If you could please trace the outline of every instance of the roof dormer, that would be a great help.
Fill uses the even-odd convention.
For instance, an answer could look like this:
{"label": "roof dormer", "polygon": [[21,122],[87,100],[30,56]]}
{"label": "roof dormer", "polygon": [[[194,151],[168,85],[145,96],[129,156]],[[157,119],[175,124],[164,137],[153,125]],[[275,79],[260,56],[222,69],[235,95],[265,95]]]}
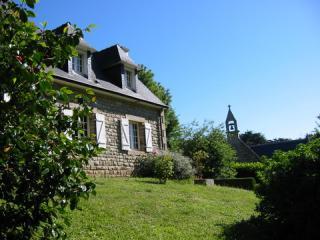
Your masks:
{"label": "roof dormer", "polygon": [[68,70],[69,74],[77,74],[89,79],[89,80],[94,79],[96,78],[92,69],[92,55],[96,50],[91,47],[81,38],[79,44],[76,49],[78,53],[78,55],[77,56],[73,56],[68,62]]}
{"label": "roof dormer", "polygon": [[94,53],[94,63],[93,65],[97,73],[97,77],[103,79],[103,78],[124,89],[128,89],[136,92],[137,71],[138,67],[130,57],[129,54],[129,49],[123,46],[117,44],[98,52]]}

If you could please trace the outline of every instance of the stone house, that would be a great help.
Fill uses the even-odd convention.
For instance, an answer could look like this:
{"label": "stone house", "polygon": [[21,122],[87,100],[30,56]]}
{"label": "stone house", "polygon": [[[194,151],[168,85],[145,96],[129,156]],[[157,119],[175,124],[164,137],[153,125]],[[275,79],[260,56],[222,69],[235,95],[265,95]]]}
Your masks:
{"label": "stone house", "polygon": [[[131,174],[133,170],[137,159],[147,154],[151,154],[167,149],[165,127],[164,110],[168,107],[163,103],[138,79],[137,75],[139,68],[129,56],[129,49],[119,45],[114,45],[101,51],[97,51],[81,39],[77,48],[78,56],[72,58],[60,68],[53,69],[54,75],[54,82],[58,87],[65,86],[80,92],[90,87],[95,93],[97,99],[93,107],[93,112],[92,116],[82,120],[82,125],[86,134],[95,134],[96,140],[100,147],[104,149],[103,153],[90,161],[87,171],[89,175],[110,176],[127,176]],[[72,103],[70,109],[63,113],[67,115],[72,115]]]}

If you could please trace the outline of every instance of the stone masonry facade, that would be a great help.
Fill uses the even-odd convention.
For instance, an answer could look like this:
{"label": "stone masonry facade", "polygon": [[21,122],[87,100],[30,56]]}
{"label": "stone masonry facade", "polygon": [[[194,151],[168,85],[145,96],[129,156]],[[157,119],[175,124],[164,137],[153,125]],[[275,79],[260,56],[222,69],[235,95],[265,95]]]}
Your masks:
{"label": "stone masonry facade", "polygon": [[[150,155],[156,154],[167,149],[167,145],[165,125],[164,112],[168,107],[146,86],[139,79],[138,74],[141,69],[130,57],[128,48],[117,44],[98,51],[92,47],[81,37],[79,43],[76,49],[79,54],[69,59],[58,67],[52,69],[56,87],[66,86],[71,89],[76,93],[85,93],[85,89],[90,88],[96,94],[96,101],[93,106],[93,112],[91,116],[79,119],[85,134],[90,133],[93,139],[102,150],[98,157],[91,159],[85,168],[89,175],[109,177],[107,176],[130,176],[134,170],[138,160]],[[56,32],[63,31],[67,28],[69,34],[75,30],[70,23],[66,23],[55,29]],[[74,107],[77,103],[71,103],[68,109],[64,109],[64,114],[72,117]]]}
{"label": "stone masonry facade", "polygon": [[[122,118],[135,117],[142,119],[146,122],[150,123],[152,127],[152,143],[154,152],[159,152],[161,148],[161,139],[160,135],[161,129],[160,110],[156,108],[148,106],[141,106],[141,103],[131,103],[126,101],[103,96],[97,96],[97,101],[92,111],[102,113],[105,117],[105,125],[107,141],[107,148],[97,157],[91,160],[89,164],[86,168],[87,173],[90,175],[107,177],[108,176],[130,176],[134,169],[137,160],[149,154],[144,151],[132,150],[127,151],[121,149],[121,127],[120,122]],[[95,124],[94,119],[90,119],[90,132],[95,134]]]}

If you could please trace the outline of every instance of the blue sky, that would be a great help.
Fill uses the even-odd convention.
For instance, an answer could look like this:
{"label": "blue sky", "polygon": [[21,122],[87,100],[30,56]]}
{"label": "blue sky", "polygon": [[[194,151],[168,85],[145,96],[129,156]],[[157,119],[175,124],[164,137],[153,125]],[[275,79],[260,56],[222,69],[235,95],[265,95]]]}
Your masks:
{"label": "blue sky", "polygon": [[36,22],[47,21],[49,29],[68,21],[83,27],[93,23],[98,27],[84,37],[97,51],[119,42],[130,49],[130,53],[135,62],[147,65],[155,74],[155,78],[171,91],[173,98],[173,105],[182,123],[188,123],[194,120],[213,120],[218,124],[224,122],[227,112],[227,105],[231,103],[233,112],[238,121],[240,131],[251,130],[264,133],[267,138],[285,137],[292,138],[302,137],[315,128],[316,117],[320,112],[320,2],[316,0],[271,0],[267,1],[245,0],[164,0],[160,1],[142,0],[119,0],[115,1],[91,0],[60,0],[50,1],[40,0],[35,9],[37,15]]}

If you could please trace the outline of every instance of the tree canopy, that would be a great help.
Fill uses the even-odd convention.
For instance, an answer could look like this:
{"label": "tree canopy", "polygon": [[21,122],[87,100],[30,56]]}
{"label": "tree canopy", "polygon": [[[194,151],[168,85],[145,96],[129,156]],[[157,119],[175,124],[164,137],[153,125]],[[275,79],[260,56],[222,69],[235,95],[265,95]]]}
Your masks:
{"label": "tree canopy", "polygon": [[154,73],[144,65],[141,65],[141,69],[138,73],[138,77],[164,104],[168,105],[168,109],[165,112],[166,130],[166,134],[168,143],[168,147],[173,150],[176,150],[178,146],[177,145],[177,141],[180,135],[180,126],[178,118],[171,104],[172,102],[172,97],[169,90],[164,87],[158,82],[154,79]]}
{"label": "tree canopy", "polygon": [[240,137],[246,144],[250,145],[254,145],[267,143],[267,139],[265,137],[262,133],[250,131],[246,131],[245,133],[241,134],[240,133]]}
{"label": "tree canopy", "polygon": [[189,125],[184,127],[182,132],[182,136],[180,140],[180,147],[185,155],[193,159],[194,165],[196,169],[198,177],[213,177],[215,178],[220,177],[233,177],[235,174],[232,164],[236,158],[236,154],[232,147],[228,143],[224,132],[222,126],[215,126],[213,122],[204,122],[201,126],[198,122],[194,122]]}
{"label": "tree canopy", "polygon": [[257,195],[261,200],[257,207],[258,212],[262,218],[270,225],[270,239],[318,239],[320,235],[317,228],[320,220],[320,210],[319,206],[320,188],[320,139],[317,138],[305,144],[298,145],[296,149],[286,152],[278,151],[270,158],[264,158],[263,162],[265,166],[260,173],[261,182],[256,191]]}
{"label": "tree canopy", "polygon": [[[65,87],[58,89],[53,87],[53,76],[48,67],[56,67],[66,62],[71,56],[76,54],[75,48],[83,31],[75,26],[73,33],[68,33],[67,28],[60,31],[45,30],[45,22],[41,29],[28,19],[35,16],[32,10],[37,0],[27,0],[20,2],[8,0],[1,0],[0,5],[0,134],[0,239],[29,239],[36,235],[41,239],[58,238],[64,238],[62,227],[57,220],[68,206],[72,209],[76,208],[80,197],[87,197],[94,189],[94,185],[86,176],[83,167],[91,157],[95,156],[98,152],[97,146],[90,137],[83,136],[78,119],[91,113],[90,103],[94,100],[91,89],[83,94],[77,94]],[[70,108],[69,102],[80,102],[73,110],[73,116],[64,115],[65,110]]]}

